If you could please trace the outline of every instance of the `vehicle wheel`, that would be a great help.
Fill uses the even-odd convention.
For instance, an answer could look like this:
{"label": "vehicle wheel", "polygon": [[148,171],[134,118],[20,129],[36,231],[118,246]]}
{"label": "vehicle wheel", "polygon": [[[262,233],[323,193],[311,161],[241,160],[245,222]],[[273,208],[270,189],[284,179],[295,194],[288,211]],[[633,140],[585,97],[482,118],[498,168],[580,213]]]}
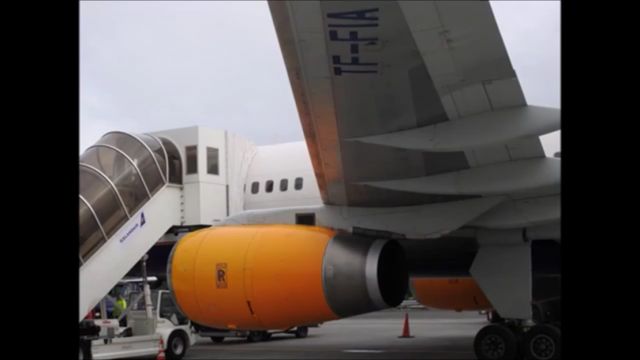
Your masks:
{"label": "vehicle wheel", "polygon": [[210,337],[213,342],[216,343],[222,343],[224,341],[224,337],[222,336],[214,336]]}
{"label": "vehicle wheel", "polygon": [[264,334],[269,334],[265,331],[250,331],[249,335],[247,336],[247,340],[250,342],[256,342],[265,341],[268,337]]}
{"label": "vehicle wheel", "polygon": [[474,349],[476,356],[479,360],[514,360],[518,355],[518,340],[516,334],[506,326],[498,324],[492,324],[486,326],[479,331],[476,336],[474,342]]}
{"label": "vehicle wheel", "polygon": [[304,326],[300,326],[302,327],[297,327],[295,333],[296,338],[303,338],[307,337],[308,333],[308,327]]}
{"label": "vehicle wheel", "polygon": [[525,335],[524,343],[525,351],[525,358],[533,360],[553,360],[561,358],[561,330],[555,326],[548,324],[540,324],[532,327]]}
{"label": "vehicle wheel", "polygon": [[188,345],[186,338],[181,332],[173,332],[168,339],[165,353],[168,360],[179,360],[183,358],[186,352]]}

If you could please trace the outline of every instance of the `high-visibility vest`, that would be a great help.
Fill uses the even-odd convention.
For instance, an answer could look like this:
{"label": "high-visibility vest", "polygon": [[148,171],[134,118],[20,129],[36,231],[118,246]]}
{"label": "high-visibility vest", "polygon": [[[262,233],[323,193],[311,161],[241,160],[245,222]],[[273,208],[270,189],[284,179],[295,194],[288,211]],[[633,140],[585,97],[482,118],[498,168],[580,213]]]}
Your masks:
{"label": "high-visibility vest", "polygon": [[118,299],[117,299],[114,307],[113,314],[114,317],[119,317],[121,313],[125,310],[127,306],[126,301],[124,298],[120,298]]}

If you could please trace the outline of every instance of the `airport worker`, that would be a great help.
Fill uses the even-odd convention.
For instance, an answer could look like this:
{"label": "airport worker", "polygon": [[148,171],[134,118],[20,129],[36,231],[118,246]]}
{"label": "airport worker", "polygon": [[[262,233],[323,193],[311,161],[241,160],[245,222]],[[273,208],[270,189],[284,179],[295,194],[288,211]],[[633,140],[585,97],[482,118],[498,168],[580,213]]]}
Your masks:
{"label": "airport worker", "polygon": [[116,301],[114,305],[113,314],[114,318],[118,318],[123,313],[127,306],[127,305],[126,301],[122,295],[123,294],[119,294]]}

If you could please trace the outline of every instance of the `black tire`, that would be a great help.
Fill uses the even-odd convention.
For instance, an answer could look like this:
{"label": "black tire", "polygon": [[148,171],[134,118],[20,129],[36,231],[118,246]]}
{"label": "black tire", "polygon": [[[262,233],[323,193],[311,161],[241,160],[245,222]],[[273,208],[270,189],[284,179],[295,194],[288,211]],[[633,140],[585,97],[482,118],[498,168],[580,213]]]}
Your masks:
{"label": "black tire", "polygon": [[534,360],[553,360],[561,358],[561,332],[559,328],[553,325],[547,324],[540,324],[534,326],[525,333],[524,340],[524,349],[525,359]]}
{"label": "black tire", "polygon": [[308,327],[304,326],[302,326],[296,328],[295,333],[296,338],[304,338],[308,336]]}
{"label": "black tire", "polygon": [[250,331],[248,337],[247,335],[247,340],[250,342],[257,342],[264,341],[268,339],[267,334],[269,334],[265,331]]}
{"label": "black tire", "polygon": [[221,336],[213,336],[209,338],[215,343],[222,343],[224,341],[225,337]]}
{"label": "black tire", "polygon": [[167,360],[181,360],[185,355],[188,348],[188,341],[186,336],[180,331],[176,331],[171,334],[168,339],[165,352]]}
{"label": "black tire", "polygon": [[477,334],[474,341],[474,349],[476,357],[480,360],[513,360],[517,358],[519,354],[519,343],[517,335],[509,328],[500,324],[490,324],[481,329]]}

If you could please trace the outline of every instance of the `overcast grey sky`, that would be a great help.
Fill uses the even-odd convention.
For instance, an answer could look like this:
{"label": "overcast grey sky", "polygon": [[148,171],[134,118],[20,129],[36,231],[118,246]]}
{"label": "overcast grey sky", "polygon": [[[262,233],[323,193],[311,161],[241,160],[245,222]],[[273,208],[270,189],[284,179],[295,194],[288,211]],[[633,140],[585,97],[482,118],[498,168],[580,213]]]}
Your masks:
{"label": "overcast grey sky", "polygon": [[[245,137],[259,145],[302,140],[302,132],[279,46],[266,2],[238,1],[151,2],[98,1],[80,3],[80,151],[96,142],[107,131],[146,132],[197,125],[218,129],[225,129]],[[513,65],[517,73],[529,105],[560,107],[560,3],[553,1],[492,1],[491,4]],[[559,148],[558,133],[543,137],[544,148]]]}

